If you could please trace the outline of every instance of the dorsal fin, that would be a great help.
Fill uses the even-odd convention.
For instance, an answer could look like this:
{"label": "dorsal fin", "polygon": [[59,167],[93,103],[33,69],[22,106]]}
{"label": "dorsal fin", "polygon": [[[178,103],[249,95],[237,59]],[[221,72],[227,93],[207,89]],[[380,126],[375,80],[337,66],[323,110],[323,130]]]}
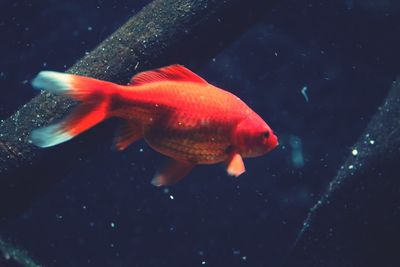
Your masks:
{"label": "dorsal fin", "polygon": [[154,70],[142,72],[137,74],[131,78],[130,85],[142,85],[148,83],[163,81],[185,81],[206,84],[207,82],[202,78],[188,69],[181,65],[176,64]]}

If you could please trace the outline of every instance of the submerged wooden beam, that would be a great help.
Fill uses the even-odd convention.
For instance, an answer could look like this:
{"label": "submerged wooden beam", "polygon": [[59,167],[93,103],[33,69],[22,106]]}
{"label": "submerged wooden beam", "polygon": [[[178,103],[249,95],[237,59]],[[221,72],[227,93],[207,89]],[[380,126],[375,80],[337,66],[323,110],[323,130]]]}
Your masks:
{"label": "submerged wooden beam", "polygon": [[39,264],[29,255],[29,253],[25,250],[16,246],[12,243],[1,238],[0,236],[0,266],[5,267],[39,267],[43,266]]}
{"label": "submerged wooden beam", "polygon": [[[197,69],[259,19],[264,13],[268,11],[275,0],[262,1],[256,0],[226,0],[222,1],[208,0],[156,0],[145,7],[91,52],[74,65],[68,72],[126,84],[135,72],[175,63],[179,63]],[[25,105],[8,119],[0,123],[0,218],[27,205],[78,163],[80,159],[95,156],[99,145],[91,140],[90,134],[61,146],[49,149],[40,149],[29,143],[29,135],[33,129],[50,123],[66,114],[76,103],[66,98],[45,93],[41,93]]]}
{"label": "submerged wooden beam", "polygon": [[296,241],[291,254],[287,257],[285,266],[399,266],[400,262],[397,243],[400,238],[400,232],[398,228],[400,223],[400,117],[400,78],[393,85],[386,99],[368,124],[364,132],[353,146],[350,154],[330,184],[327,190],[310,210]]}

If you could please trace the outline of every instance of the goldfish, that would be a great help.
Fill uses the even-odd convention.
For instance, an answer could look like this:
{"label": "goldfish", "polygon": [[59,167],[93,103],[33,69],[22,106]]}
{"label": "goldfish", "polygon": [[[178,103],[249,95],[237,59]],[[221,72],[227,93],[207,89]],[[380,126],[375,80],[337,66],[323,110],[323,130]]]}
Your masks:
{"label": "goldfish", "polygon": [[261,156],[278,146],[278,138],[266,122],[237,96],[211,84],[184,66],[176,64],[161,68],[142,72],[134,75],[126,86],[83,76],[49,71],[42,71],[30,82],[34,88],[69,97],[80,102],[66,118],[54,124],[33,130],[31,134],[31,142],[39,147],[50,147],[68,141],[103,121],[110,118],[119,118],[121,121],[114,139],[114,147],[121,152],[133,143],[142,139],[153,149],[170,158],[166,166],[153,177],[152,184],[158,186],[164,186],[176,183],[188,174],[195,165],[225,163],[228,174],[236,177],[245,172],[244,158]]}

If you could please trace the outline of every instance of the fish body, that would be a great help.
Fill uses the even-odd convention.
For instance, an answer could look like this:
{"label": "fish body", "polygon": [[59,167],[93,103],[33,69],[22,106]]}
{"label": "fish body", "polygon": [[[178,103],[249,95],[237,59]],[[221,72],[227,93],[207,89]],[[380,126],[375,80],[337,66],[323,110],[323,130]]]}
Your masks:
{"label": "fish body", "polygon": [[81,102],[71,115],[59,123],[35,130],[32,134],[33,143],[42,147],[52,146],[68,140],[106,119],[116,117],[122,120],[114,142],[117,149],[121,151],[134,142],[143,138],[155,150],[171,158],[169,164],[153,178],[152,183],[156,185],[166,185],[174,183],[185,176],[197,164],[210,164],[226,162],[228,174],[237,176],[246,171],[241,157],[251,157],[263,155],[277,146],[277,138],[267,123],[236,96],[229,92],[212,85],[197,75],[181,65],[173,65],[159,69],[140,73],[134,76],[129,84],[125,86],[81,76],[45,71],[40,73],[32,82],[34,87],[71,97]]}

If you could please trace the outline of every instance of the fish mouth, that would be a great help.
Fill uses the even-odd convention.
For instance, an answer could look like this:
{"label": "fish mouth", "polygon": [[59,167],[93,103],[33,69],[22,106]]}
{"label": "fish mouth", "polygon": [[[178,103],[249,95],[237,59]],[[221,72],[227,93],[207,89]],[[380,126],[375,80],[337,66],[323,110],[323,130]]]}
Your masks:
{"label": "fish mouth", "polygon": [[269,152],[273,150],[274,149],[279,146],[279,142],[277,136],[274,134],[271,138],[270,142],[271,146],[270,144],[270,149],[267,151]]}
{"label": "fish mouth", "polygon": [[278,136],[274,135],[275,144],[274,148],[278,146],[279,146],[279,142],[277,137]]}
{"label": "fish mouth", "polygon": [[264,141],[263,148],[263,154],[267,153],[275,149],[279,144],[277,136],[274,134],[272,134],[268,139]]}

